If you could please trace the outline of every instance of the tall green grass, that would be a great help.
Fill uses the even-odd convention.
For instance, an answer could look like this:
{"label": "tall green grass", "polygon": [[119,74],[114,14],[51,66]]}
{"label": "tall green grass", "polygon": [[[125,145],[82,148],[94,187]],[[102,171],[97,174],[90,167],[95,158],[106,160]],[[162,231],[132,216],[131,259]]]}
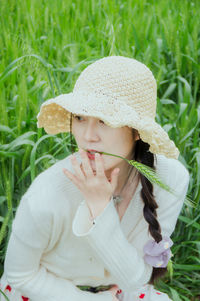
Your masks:
{"label": "tall green grass", "polygon": [[171,1],[161,0],[109,1],[103,0],[69,1],[1,0],[0,21],[0,148],[0,259],[0,275],[3,271],[3,264],[13,218],[21,197],[35,177],[41,172],[70,153],[68,133],[56,135],[46,135],[43,129],[36,129],[36,116],[43,101],[54,96],[71,91],[80,72],[93,61],[104,56],[115,55],[122,55],[135,58],[143,62],[153,71],[158,83],[158,102],[156,119],[163,127],[180,150],[180,160],[190,172],[190,183],[188,194],[195,205],[186,202],[180,215],[175,231],[172,236],[174,243],[172,250],[172,268],[166,277],[158,282],[157,288],[167,293],[174,301],[185,300],[199,300],[200,274],[200,228],[199,224],[200,216],[200,111],[199,94],[200,72],[199,64],[200,50],[200,1],[175,0]]}

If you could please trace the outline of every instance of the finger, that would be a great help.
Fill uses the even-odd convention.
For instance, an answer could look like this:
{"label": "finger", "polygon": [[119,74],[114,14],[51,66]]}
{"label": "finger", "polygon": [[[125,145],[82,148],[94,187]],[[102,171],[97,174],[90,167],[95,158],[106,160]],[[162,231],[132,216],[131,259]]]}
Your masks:
{"label": "finger", "polygon": [[80,185],[80,184],[78,180],[75,175],[74,175],[66,169],[64,167],[63,169],[63,173],[76,185],[79,189]]}
{"label": "finger", "polygon": [[73,168],[77,177],[83,181],[84,179],[85,181],[85,175],[82,171],[80,165],[77,160],[75,156],[73,155],[71,155],[70,158]]}
{"label": "finger", "polygon": [[115,286],[113,291],[115,295],[116,295],[119,289],[119,287],[117,286]]}
{"label": "finger", "polygon": [[82,149],[80,149],[79,152],[81,156],[82,160],[82,167],[87,178],[88,177],[93,177],[94,175],[89,159],[86,153],[87,152]]}
{"label": "finger", "polygon": [[108,290],[110,291],[115,295],[116,295],[119,288],[118,285],[114,285],[113,287]]}
{"label": "finger", "polygon": [[100,154],[99,153],[95,153],[95,159],[96,169],[96,173],[98,177],[106,177],[104,169],[103,160]]}
{"label": "finger", "polygon": [[112,287],[112,288],[117,289],[120,287],[116,284],[115,283]]}

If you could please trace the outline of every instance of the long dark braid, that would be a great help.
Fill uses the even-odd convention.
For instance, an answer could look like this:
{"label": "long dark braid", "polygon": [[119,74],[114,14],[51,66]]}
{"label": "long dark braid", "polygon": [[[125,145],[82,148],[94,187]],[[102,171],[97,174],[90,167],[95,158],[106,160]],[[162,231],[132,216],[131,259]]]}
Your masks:
{"label": "long dark braid", "polygon": [[[144,203],[143,213],[145,219],[149,225],[149,232],[154,239],[158,244],[162,239],[161,230],[160,225],[157,219],[157,215],[156,210],[158,206],[154,198],[153,191],[153,186],[151,182],[147,178],[141,174],[139,174],[140,179],[142,184],[141,197]],[[154,160],[154,156],[149,150],[150,144],[146,143],[140,139],[136,141],[135,147],[134,160],[144,164],[154,169],[155,171]],[[167,268],[157,268],[153,267],[153,270],[149,284],[154,284],[156,279],[163,277],[167,273]],[[133,128],[134,134],[135,136],[135,130]]]}
{"label": "long dark braid", "polygon": [[[153,191],[153,186],[149,180],[141,174],[139,174],[142,186],[141,195],[144,205],[143,212],[145,220],[149,223],[149,231],[151,235],[158,244],[162,239],[161,231],[159,223],[157,220],[157,215],[156,210],[158,206],[154,198]],[[135,145],[132,159],[142,163],[154,169],[155,171],[154,160],[154,156],[149,150],[150,144],[146,143],[140,139],[136,141]],[[167,273],[167,268],[157,268],[153,267],[153,269],[150,281],[147,283],[154,284],[156,279],[163,277]],[[72,113],[70,119],[70,136],[71,150],[72,154],[75,151],[73,146],[72,137]],[[133,129],[133,136],[134,138],[137,130]]]}
{"label": "long dark braid", "polygon": [[72,113],[70,113],[70,143],[71,153],[74,153],[74,149],[72,141]]}

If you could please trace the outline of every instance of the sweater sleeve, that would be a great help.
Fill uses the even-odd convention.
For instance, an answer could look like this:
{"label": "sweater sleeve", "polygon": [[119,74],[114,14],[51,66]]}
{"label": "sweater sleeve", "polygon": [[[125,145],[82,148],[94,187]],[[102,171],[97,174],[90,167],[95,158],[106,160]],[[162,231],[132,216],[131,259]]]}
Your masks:
{"label": "sweater sleeve", "polygon": [[96,294],[89,292],[83,291],[78,288],[70,281],[60,277],[58,277],[54,274],[49,272],[40,262],[43,253],[47,250],[51,237],[51,219],[46,212],[40,213],[40,220],[35,220],[29,207],[28,200],[23,198],[19,206],[12,226],[12,230],[7,249],[4,266],[4,271],[8,282],[14,289],[19,290],[21,294],[29,298],[33,301],[65,301],[69,300],[74,301],[106,301],[112,301],[112,296],[111,292],[107,291]]}
{"label": "sweater sleeve", "polygon": [[[130,244],[121,228],[119,217],[114,205],[113,197],[98,217],[96,217],[96,223],[93,225],[90,219],[90,212],[84,199],[78,209],[74,218],[73,225],[73,231],[75,235],[84,237],[92,247],[116,280],[116,284],[124,291],[131,292],[138,289],[149,281],[152,273],[152,267],[144,261],[143,254],[139,252],[147,241],[153,238],[148,233],[148,225],[143,219],[141,228]],[[175,196],[163,190],[156,198],[157,203],[161,203],[161,207],[159,211],[161,228],[163,227],[165,234],[171,235],[182,206],[187,191],[188,183],[188,172],[185,172],[181,184],[180,181],[180,172],[173,180],[173,186],[177,191],[179,196]]]}

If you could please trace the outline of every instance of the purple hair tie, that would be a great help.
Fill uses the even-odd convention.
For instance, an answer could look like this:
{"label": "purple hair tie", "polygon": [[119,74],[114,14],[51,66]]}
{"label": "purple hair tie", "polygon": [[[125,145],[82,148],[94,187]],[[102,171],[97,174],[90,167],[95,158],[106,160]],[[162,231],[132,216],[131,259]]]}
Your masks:
{"label": "purple hair tie", "polygon": [[143,250],[145,254],[144,257],[143,257],[146,262],[152,266],[158,268],[166,267],[170,258],[171,258],[172,254],[170,248],[173,244],[173,242],[169,237],[165,236],[158,244],[155,240],[149,240],[144,246]]}

